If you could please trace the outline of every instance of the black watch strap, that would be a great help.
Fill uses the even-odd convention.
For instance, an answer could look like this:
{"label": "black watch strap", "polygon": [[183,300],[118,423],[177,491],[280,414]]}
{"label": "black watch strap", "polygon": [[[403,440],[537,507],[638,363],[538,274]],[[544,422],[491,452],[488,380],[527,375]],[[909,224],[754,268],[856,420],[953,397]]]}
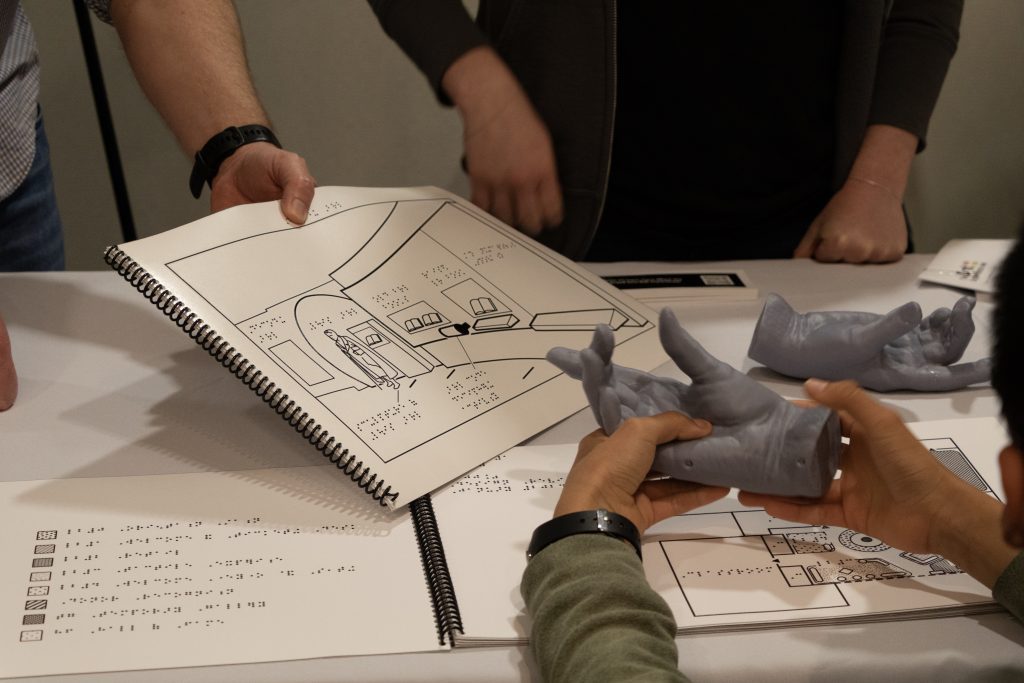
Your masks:
{"label": "black watch strap", "polygon": [[265,141],[279,148],[282,147],[273,132],[267,127],[257,124],[251,124],[238,127],[229,127],[213,136],[195,155],[195,162],[189,180],[189,185],[192,195],[196,198],[200,197],[204,183],[211,184],[224,160],[230,156],[239,148],[249,143]]}
{"label": "black watch strap", "polygon": [[553,543],[569,536],[584,533],[601,533],[625,540],[631,544],[642,559],[639,529],[628,519],[620,514],[601,509],[573,513],[557,517],[537,527],[532,536],[527,552],[527,558],[531,559],[545,548]]}

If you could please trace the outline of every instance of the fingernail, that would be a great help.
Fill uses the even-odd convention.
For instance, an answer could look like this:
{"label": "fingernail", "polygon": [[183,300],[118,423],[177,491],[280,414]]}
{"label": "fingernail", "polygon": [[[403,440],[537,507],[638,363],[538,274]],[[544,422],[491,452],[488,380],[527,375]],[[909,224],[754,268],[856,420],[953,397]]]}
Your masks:
{"label": "fingernail", "polygon": [[289,203],[293,214],[301,217],[300,222],[305,222],[308,215],[308,208],[306,204],[299,199],[294,199]]}
{"label": "fingernail", "polygon": [[703,429],[711,429],[712,426],[710,422],[704,419],[695,419],[694,422],[695,425]]}
{"label": "fingernail", "polygon": [[805,388],[808,393],[818,393],[823,391],[827,388],[828,384],[826,381],[814,378],[812,378],[805,381]]}

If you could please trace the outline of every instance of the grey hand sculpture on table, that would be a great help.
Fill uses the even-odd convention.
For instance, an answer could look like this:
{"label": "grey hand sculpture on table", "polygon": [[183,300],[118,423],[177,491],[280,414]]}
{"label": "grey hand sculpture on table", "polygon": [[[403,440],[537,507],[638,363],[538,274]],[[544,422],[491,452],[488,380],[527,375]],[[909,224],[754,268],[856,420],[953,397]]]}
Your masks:
{"label": "grey hand sculpture on table", "polygon": [[920,305],[911,301],[884,315],[860,312],[824,312],[798,313],[778,294],[769,294],[755,329],[748,354],[754,360],[781,374],[801,378],[814,377],[829,380],[854,379],[864,387],[880,391],[907,389],[918,391],[948,391],[990,379],[991,359],[954,365],[961,357],[975,330],[971,314],[976,301],[970,297],[962,297],[951,309],[941,307],[923,319]]}
{"label": "grey hand sculpture on table", "polygon": [[802,409],[712,356],[682,328],[670,310],[661,311],[659,332],[663,347],[678,367],[692,379],[691,384],[612,364],[613,333],[606,325],[596,329],[590,347],[577,351],[559,347],[548,352],[547,359],[573,378],[580,379],[597,421],[608,435],[614,432],[624,419],[674,410],[712,423],[712,433],[703,439],[659,445],[654,463],[654,470],[679,479],[777,495],[818,497],[828,489],[838,466],[841,438],[838,415],[823,406]]}

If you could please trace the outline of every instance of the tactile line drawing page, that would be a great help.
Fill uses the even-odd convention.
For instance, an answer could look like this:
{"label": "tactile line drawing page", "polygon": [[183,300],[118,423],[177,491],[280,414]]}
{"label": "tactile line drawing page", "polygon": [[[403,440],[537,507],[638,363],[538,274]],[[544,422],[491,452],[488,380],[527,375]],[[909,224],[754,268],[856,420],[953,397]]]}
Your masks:
{"label": "tactile line drawing page", "polygon": [[586,406],[580,387],[544,359],[553,346],[584,348],[597,324],[609,324],[616,332],[616,360],[625,366],[652,369],[665,360],[649,311],[593,275],[453,195],[435,188],[318,188],[307,225],[293,228],[282,219],[275,203],[238,207],[121,247],[267,375],[322,426],[400,495],[400,506]]}
{"label": "tactile line drawing page", "polygon": [[0,604],[4,615],[0,627],[0,677],[9,677],[209,665],[441,649],[413,528],[408,513],[389,512],[346,483],[331,465],[312,467],[107,478],[84,478],[0,483]]}
{"label": "tactile line drawing page", "polygon": [[[881,620],[994,609],[990,591],[941,556],[908,554],[849,528],[803,526],[768,516],[763,510],[741,506],[733,493],[725,499],[652,527],[643,538],[644,567],[649,581],[671,606],[681,633],[767,627],[778,623]],[[456,641],[459,646],[526,641],[530,625],[519,591],[527,544],[534,527],[550,518],[576,451],[575,445],[515,448],[471,472],[434,496],[434,507],[467,634]],[[1002,497],[996,460],[999,449],[1009,440],[994,417],[910,424],[912,430],[946,466],[995,497]]]}

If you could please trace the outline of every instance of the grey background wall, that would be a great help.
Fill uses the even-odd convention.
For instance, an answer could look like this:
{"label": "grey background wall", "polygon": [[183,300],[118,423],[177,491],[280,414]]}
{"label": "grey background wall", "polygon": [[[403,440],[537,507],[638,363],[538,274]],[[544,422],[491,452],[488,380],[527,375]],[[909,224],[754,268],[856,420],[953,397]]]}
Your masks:
{"label": "grey background wall", "polygon": [[[461,149],[461,126],[456,112],[439,108],[425,81],[383,33],[363,0],[242,0],[238,5],[254,79],[280,137],[289,147],[305,156],[320,184],[379,185],[438,185],[465,195],[468,186],[458,166]],[[1024,80],[1017,75],[1024,66],[1024,3],[1019,0],[975,0],[967,3],[959,48],[932,123],[929,148],[916,160],[907,202],[919,251],[934,251],[952,237],[1006,237],[1024,222]],[[119,226],[71,4],[48,0],[24,0],[37,34],[43,66],[42,104],[51,144],[60,206],[67,232],[68,268],[98,269],[102,247],[120,240]],[[198,218],[207,212],[206,196],[198,203],[188,194],[187,179],[191,164],[136,86],[113,29],[93,20],[138,231],[144,236]]]}

